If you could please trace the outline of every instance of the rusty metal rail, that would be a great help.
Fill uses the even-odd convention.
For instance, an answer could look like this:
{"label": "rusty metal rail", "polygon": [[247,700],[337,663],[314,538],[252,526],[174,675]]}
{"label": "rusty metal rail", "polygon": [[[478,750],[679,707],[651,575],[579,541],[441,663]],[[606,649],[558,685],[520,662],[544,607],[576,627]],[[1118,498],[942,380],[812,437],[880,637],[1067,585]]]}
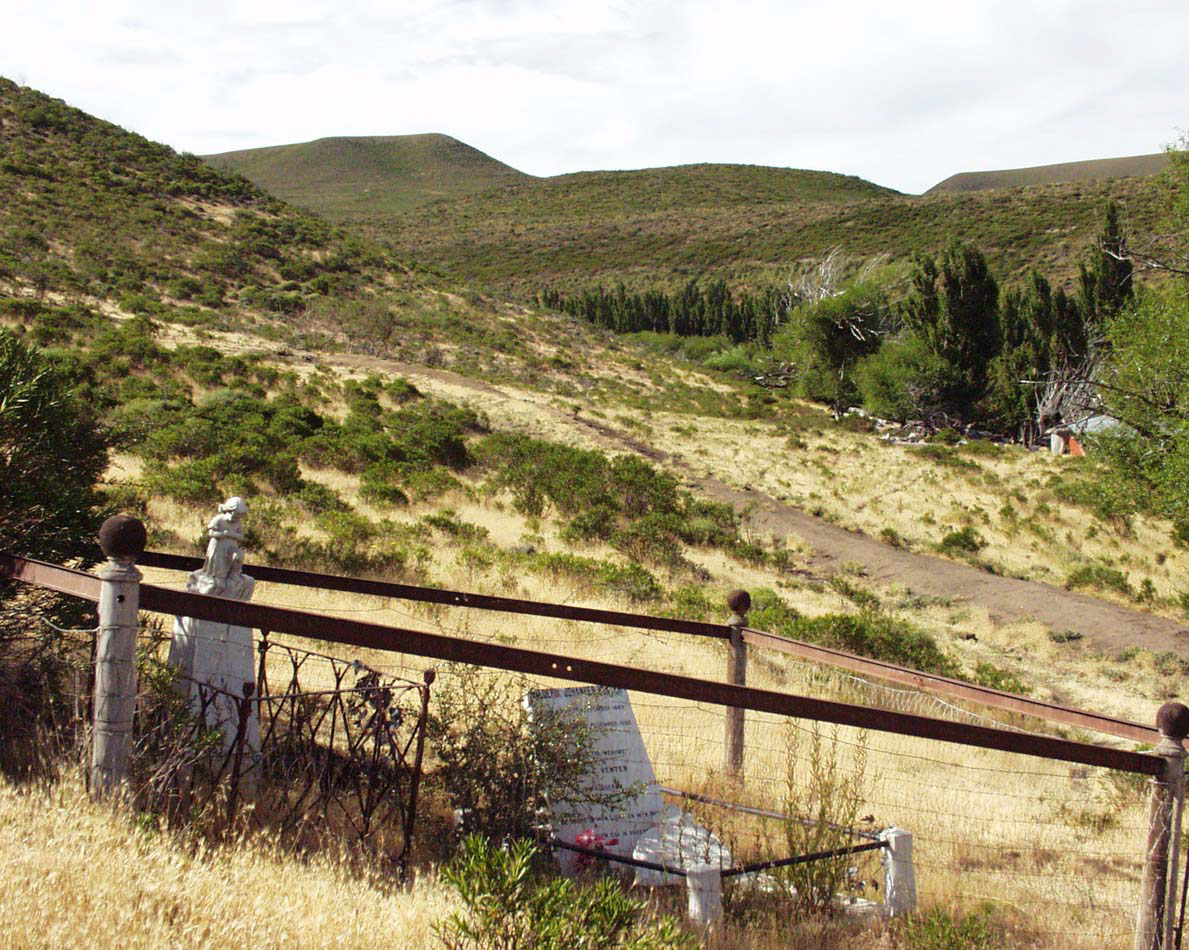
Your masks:
{"label": "rusty metal rail", "polygon": [[[258,581],[408,600],[412,601],[589,622],[726,639],[730,637],[730,626],[610,610],[540,602],[336,575],[322,574],[251,564],[242,569]],[[137,565],[189,571],[201,567],[203,559],[146,551],[137,560]]]}
{"label": "rusty metal rail", "polygon": [[1093,712],[1032,699],[967,682],[922,672],[745,627],[742,637],[747,644],[783,653],[814,662],[980,704],[992,708],[1086,729],[1135,741],[1153,744],[1159,741],[1159,734],[1153,727]]}
{"label": "rusty metal rail", "polygon": [[[954,699],[978,703],[986,707],[1153,745],[1160,740],[1154,727],[1081,709],[1040,701],[979,685],[919,671],[745,627],[742,637],[747,644],[863,675],[924,690]],[[319,589],[367,594],[423,602],[600,623],[729,639],[730,626],[621,612],[531,601],[254,565],[248,565],[244,570],[262,581]],[[147,551],[137,560],[140,565],[190,571],[202,565],[202,559]]]}
{"label": "rusty metal rail", "polygon": [[[141,584],[140,601],[141,609],[257,628],[370,649],[473,664],[522,673],[624,689],[728,707],[852,726],[859,728],[1150,775],[1164,774],[1163,758],[1084,743],[938,719],[628,667],[618,665],[317,614],[309,612],[229,600]],[[0,573],[57,590],[86,597],[78,572],[0,554]]]}
{"label": "rusty metal rail", "polygon": [[99,578],[89,573],[7,554],[0,552],[0,575],[32,585],[46,588],[94,602],[99,601],[100,582]]}

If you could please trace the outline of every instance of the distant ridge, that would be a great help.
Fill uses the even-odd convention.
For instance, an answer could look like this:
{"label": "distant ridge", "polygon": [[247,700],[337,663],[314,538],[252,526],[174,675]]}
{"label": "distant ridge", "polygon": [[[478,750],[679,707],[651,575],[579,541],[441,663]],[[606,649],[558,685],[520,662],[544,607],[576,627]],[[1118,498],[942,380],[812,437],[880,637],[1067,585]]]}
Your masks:
{"label": "distant ridge", "polygon": [[407,211],[440,199],[461,197],[493,188],[529,181],[531,177],[448,135],[433,133],[417,135],[325,138],[306,143],[256,148],[203,156],[204,160],[219,170],[236,172],[280,198],[342,222],[366,213]]}
{"label": "distant ridge", "polygon": [[1095,181],[1111,178],[1148,176],[1160,172],[1166,167],[1169,158],[1163,153],[1146,155],[1074,162],[1004,170],[958,173],[929,188],[924,194],[957,193],[1002,188]]}

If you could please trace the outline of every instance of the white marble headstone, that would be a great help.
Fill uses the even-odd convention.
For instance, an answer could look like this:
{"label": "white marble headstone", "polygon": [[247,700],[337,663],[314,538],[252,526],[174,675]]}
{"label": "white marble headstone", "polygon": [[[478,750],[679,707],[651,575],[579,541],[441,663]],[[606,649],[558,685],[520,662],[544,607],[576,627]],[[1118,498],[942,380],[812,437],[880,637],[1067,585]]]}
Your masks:
{"label": "white marble headstone", "polygon": [[[613,793],[636,787],[617,810],[598,804],[554,802],[553,807],[562,815],[580,814],[575,820],[551,824],[554,835],[562,841],[599,847],[606,852],[631,857],[638,839],[661,822],[662,801],[652,766],[625,690],[594,686],[532,690],[525,699],[530,710],[552,710],[579,717],[590,726],[597,766],[589,777],[587,788],[596,793]],[[580,856],[572,852],[562,852],[559,857],[563,872],[572,874],[581,863]]]}

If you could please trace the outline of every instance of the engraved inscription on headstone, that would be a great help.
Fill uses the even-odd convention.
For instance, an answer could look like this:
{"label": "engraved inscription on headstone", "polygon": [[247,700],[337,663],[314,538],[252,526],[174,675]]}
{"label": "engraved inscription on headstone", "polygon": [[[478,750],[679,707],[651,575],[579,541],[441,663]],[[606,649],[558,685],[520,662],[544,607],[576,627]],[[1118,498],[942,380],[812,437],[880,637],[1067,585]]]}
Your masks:
{"label": "engraved inscription on headstone", "polygon": [[[569,816],[579,811],[579,818],[551,825],[555,836],[562,841],[603,848],[608,853],[630,856],[637,840],[661,821],[662,803],[654,772],[625,690],[594,686],[533,690],[525,698],[530,710],[549,710],[582,717],[589,725],[597,764],[588,780],[587,789],[592,792],[613,795],[625,789],[633,789],[617,809],[598,804],[553,803],[557,813]],[[572,873],[579,862],[572,852],[563,852],[559,858],[563,872]]]}

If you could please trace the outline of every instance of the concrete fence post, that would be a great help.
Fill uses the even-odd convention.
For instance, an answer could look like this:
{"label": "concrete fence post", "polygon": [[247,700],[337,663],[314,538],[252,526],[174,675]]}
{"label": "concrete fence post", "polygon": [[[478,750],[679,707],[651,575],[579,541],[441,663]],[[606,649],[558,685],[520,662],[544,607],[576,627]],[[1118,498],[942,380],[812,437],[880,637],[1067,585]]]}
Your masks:
{"label": "concrete fence post", "polygon": [[686,869],[686,881],[688,893],[688,903],[687,912],[689,920],[700,928],[710,928],[720,923],[723,913],[721,894],[721,869],[713,865],[700,865]]}
{"label": "concrete fence post", "polygon": [[1152,779],[1146,855],[1134,946],[1136,950],[1171,950],[1180,835],[1185,789],[1185,766],[1186,752],[1183,741],[1189,733],[1189,708],[1180,703],[1166,703],[1157,711],[1156,724],[1162,739],[1152,754],[1164,758],[1164,771]]}
{"label": "concrete fence post", "polygon": [[885,911],[888,916],[899,917],[912,913],[915,909],[916,899],[915,876],[913,862],[912,834],[902,829],[892,827],[882,831],[879,838],[887,844],[882,853],[884,873]]}
{"label": "concrete fence post", "polygon": [[135,656],[138,628],[139,584],[142,576],[135,566],[135,561],[145,549],[146,533],[143,523],[131,516],[119,515],[106,520],[100,529],[99,542],[107,561],[98,573],[101,581],[98,606],[99,626],[96,649],[92,756],[89,788],[93,798],[102,799],[117,793],[126,783],[132,746],[132,729],[136,703],[137,683]]}
{"label": "concrete fence post", "polygon": [[[733,613],[728,622],[731,629],[728,651],[727,682],[736,686],[746,686],[747,645],[743,641],[743,630],[747,623],[747,614],[751,605],[750,595],[745,590],[733,590],[727,596],[727,604]],[[743,708],[727,707],[725,731],[725,772],[742,778],[744,757],[744,712]]]}

